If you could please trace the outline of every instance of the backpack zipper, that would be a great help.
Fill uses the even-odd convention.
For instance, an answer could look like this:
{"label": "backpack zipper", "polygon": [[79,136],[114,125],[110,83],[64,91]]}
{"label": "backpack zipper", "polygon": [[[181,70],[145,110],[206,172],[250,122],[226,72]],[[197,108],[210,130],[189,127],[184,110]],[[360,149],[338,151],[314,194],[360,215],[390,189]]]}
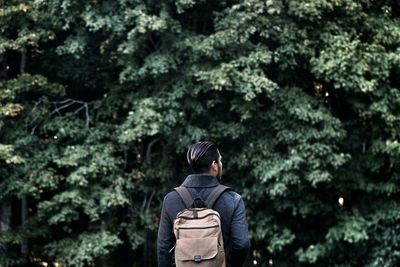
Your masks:
{"label": "backpack zipper", "polygon": [[180,230],[199,230],[206,229],[217,228],[220,226],[218,225],[211,225],[213,226],[201,227],[181,227],[177,228],[177,239],[179,239],[179,236]]}
{"label": "backpack zipper", "polygon": [[178,214],[177,218],[180,218],[188,220],[194,220],[206,218],[206,217],[214,215],[218,217],[220,220],[220,216],[214,213],[210,213],[202,217],[192,218],[194,217],[179,216]]}
{"label": "backpack zipper", "polygon": [[[184,209],[177,214],[177,217],[184,212],[190,210],[194,209],[192,208],[188,208]],[[199,211],[202,211],[208,209],[206,208],[195,208]]]}
{"label": "backpack zipper", "polygon": [[205,229],[216,228],[220,226],[218,225],[213,225],[213,226],[197,227],[180,227],[177,229],[192,230],[196,230]]}

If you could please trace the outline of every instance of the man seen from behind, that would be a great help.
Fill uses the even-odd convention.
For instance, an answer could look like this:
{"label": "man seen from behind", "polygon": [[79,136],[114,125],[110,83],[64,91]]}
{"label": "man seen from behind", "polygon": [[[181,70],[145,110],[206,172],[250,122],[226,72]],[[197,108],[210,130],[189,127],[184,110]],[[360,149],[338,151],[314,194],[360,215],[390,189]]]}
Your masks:
{"label": "man seen from behind", "polygon": [[[226,190],[217,199],[212,208],[219,213],[220,217],[225,255],[226,266],[230,267],[243,266],[250,248],[250,244],[248,234],[248,228],[246,220],[246,215],[244,203],[240,195],[231,190]],[[187,159],[193,173],[187,177],[181,185],[187,189],[194,200],[194,205],[201,204],[220,183],[222,175],[222,158],[217,146],[211,142],[203,141],[194,144],[190,146],[187,152]],[[165,267],[174,266],[174,252],[173,250],[176,240],[173,230],[174,221],[178,213],[186,208],[185,203],[176,191],[172,191],[166,195],[163,201],[157,241],[157,247],[158,267]]]}

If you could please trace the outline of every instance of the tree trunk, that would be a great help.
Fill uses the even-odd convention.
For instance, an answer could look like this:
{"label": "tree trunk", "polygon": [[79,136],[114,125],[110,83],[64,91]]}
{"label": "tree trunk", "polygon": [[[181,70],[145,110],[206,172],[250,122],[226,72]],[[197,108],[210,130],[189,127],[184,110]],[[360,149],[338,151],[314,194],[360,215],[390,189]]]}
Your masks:
{"label": "tree trunk", "polygon": [[[27,197],[25,196],[23,196],[21,200],[21,222],[22,228],[25,228],[28,215],[28,204]],[[28,252],[28,244],[27,239],[24,239],[21,244],[21,252],[23,256],[27,256]]]}
{"label": "tree trunk", "polygon": [[[0,233],[9,231],[10,230],[11,214],[11,203],[8,201],[4,201],[0,206]],[[0,245],[0,251],[6,253],[8,248],[7,249],[7,245]]]}
{"label": "tree trunk", "polygon": [[21,56],[20,69],[20,74],[24,74],[26,69],[27,54],[26,50],[25,50],[21,52]]}
{"label": "tree trunk", "polygon": [[7,77],[7,61],[6,54],[1,54],[0,57],[0,79],[6,79]]}
{"label": "tree trunk", "polygon": [[[109,266],[108,261],[109,257],[105,255],[98,259],[98,264],[95,265],[98,265],[100,267],[105,267]],[[100,228],[102,233],[106,231],[107,229],[107,222],[105,218],[104,217],[101,221],[101,225]]]}
{"label": "tree trunk", "polygon": [[[28,215],[28,203],[27,198],[26,196],[22,196],[21,201],[21,222],[22,228],[25,228]],[[20,70],[20,74],[24,74],[25,73],[27,58],[27,51],[24,49],[21,53]],[[23,256],[27,256],[28,252],[28,243],[27,239],[24,239],[21,244],[21,253]]]}
{"label": "tree trunk", "polygon": [[146,240],[144,244],[143,259],[143,265],[144,267],[148,267],[149,265],[149,259],[148,261],[149,253],[149,242],[148,238],[149,234],[148,235],[148,231],[146,228],[145,233],[145,240]]}

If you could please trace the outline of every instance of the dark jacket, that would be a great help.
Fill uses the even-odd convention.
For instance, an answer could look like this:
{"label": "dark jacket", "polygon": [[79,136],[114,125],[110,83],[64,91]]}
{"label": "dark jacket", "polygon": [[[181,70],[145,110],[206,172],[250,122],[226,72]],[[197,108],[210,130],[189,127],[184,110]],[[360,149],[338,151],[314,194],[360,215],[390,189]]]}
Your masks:
{"label": "dark jacket", "polygon": [[[213,209],[219,212],[221,220],[227,266],[243,266],[246,257],[250,248],[250,244],[248,234],[248,228],[246,220],[244,203],[240,195],[230,190],[224,192],[214,205]],[[169,251],[174,247],[176,240],[173,231],[173,222],[178,212],[186,208],[182,200],[176,191],[172,191],[165,196],[162,207],[157,243],[158,267],[169,267],[173,265],[172,258],[173,251]],[[194,174],[187,177],[181,186],[187,187],[193,198],[199,197],[204,201],[211,192],[219,183],[217,178],[213,176]]]}

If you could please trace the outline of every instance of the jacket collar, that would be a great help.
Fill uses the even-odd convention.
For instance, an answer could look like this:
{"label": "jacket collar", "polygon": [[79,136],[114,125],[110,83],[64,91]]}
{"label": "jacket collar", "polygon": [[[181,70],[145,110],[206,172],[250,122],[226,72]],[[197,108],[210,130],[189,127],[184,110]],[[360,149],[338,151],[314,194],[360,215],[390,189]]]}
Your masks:
{"label": "jacket collar", "polygon": [[182,184],[182,186],[189,187],[214,187],[218,185],[219,183],[218,179],[214,176],[209,175],[205,174],[192,174],[188,176],[187,177]]}

